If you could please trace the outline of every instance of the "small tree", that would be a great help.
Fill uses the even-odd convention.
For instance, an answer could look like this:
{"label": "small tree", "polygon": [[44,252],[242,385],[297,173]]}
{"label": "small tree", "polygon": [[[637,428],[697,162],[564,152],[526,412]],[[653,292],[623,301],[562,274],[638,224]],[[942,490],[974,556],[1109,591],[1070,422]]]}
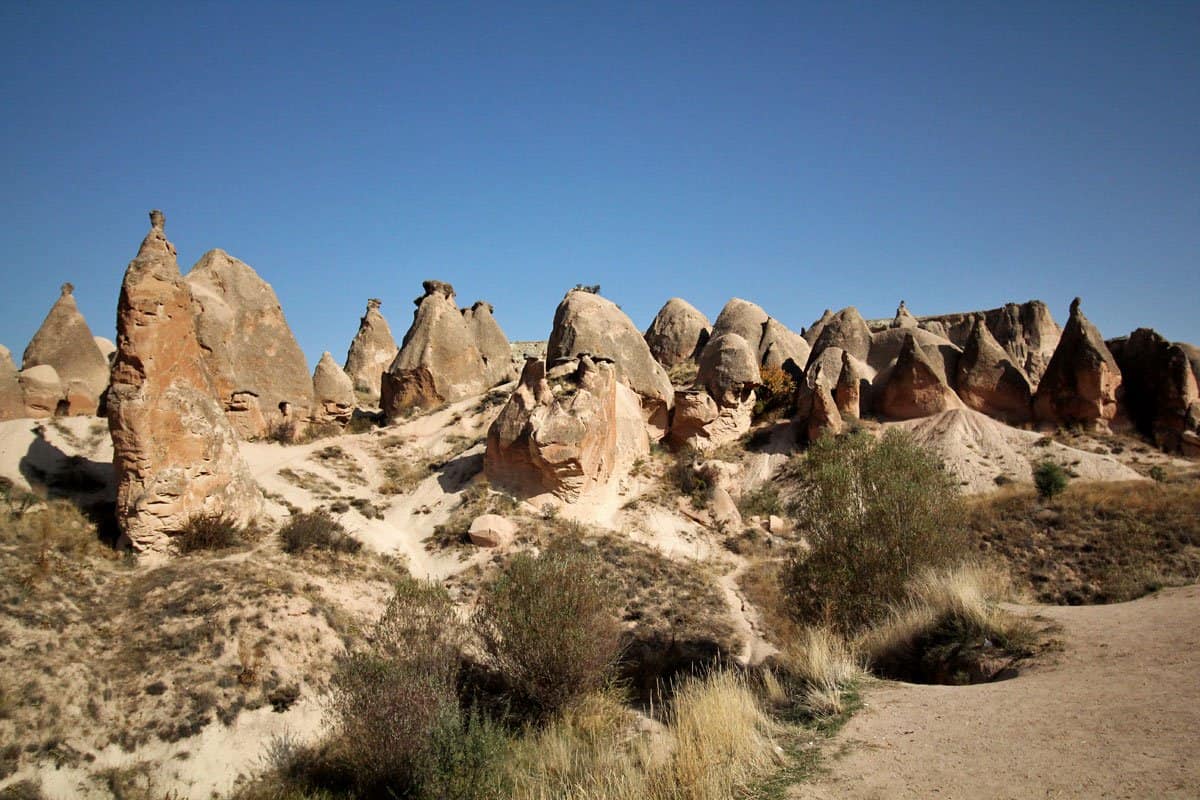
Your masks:
{"label": "small tree", "polygon": [[1067,473],[1061,466],[1051,460],[1045,460],[1036,465],[1033,473],[1034,483],[1040,497],[1046,500],[1050,500],[1065,490],[1069,480]]}

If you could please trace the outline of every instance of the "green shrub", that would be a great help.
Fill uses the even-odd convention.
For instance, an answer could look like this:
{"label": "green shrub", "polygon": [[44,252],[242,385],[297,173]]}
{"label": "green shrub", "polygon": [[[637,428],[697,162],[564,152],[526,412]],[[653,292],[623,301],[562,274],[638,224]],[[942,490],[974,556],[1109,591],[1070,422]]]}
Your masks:
{"label": "green shrub", "polygon": [[1034,483],[1040,497],[1047,500],[1051,499],[1066,490],[1069,478],[1065,470],[1059,465],[1053,461],[1045,460],[1036,465],[1033,472]]}
{"label": "green shrub", "polygon": [[1157,483],[1163,483],[1167,481],[1168,477],[1166,470],[1160,465],[1153,465],[1149,471],[1149,477]]}
{"label": "green shrub", "polygon": [[504,678],[518,707],[539,718],[552,713],[574,698],[599,688],[611,679],[620,650],[621,627],[616,615],[620,603],[613,585],[601,577],[599,561],[591,553],[551,549],[536,557],[518,554],[482,593],[475,621],[488,661]]}
{"label": "green shrub", "polygon": [[907,582],[922,568],[950,565],[962,560],[970,550],[961,526],[963,508],[957,490],[937,459],[917,445],[906,432],[891,429],[878,441],[865,433],[823,438],[811,446],[800,465],[797,498],[791,508],[800,530],[806,530],[812,550],[792,563],[785,576],[786,590],[797,621],[811,625],[827,625],[842,633],[851,633],[887,615],[889,605],[901,599]]}
{"label": "green shrub", "polygon": [[202,551],[218,550],[237,546],[242,543],[244,530],[234,517],[221,514],[202,514],[190,518],[181,528],[169,535],[179,553],[184,554]]}
{"label": "green shrub", "polygon": [[342,524],[326,510],[294,514],[280,530],[281,546],[285,552],[293,554],[313,549],[352,553],[360,550],[362,546],[361,542],[351,536]]}
{"label": "green shrub", "polygon": [[764,517],[784,514],[784,509],[778,486],[771,482],[766,482],[754,490],[744,493],[738,503],[739,512],[745,517],[756,515]]}

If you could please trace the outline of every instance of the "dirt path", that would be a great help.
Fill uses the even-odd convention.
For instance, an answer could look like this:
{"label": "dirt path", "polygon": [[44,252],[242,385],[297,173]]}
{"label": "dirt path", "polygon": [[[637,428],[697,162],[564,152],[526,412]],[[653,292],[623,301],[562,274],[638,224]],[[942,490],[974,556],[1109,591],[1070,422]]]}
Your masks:
{"label": "dirt path", "polygon": [[888,683],[867,691],[866,706],[836,737],[831,750],[845,753],[825,760],[830,772],[812,784],[792,788],[793,800],[924,798],[1200,798],[1200,586],[1190,586],[1119,605],[1080,607],[1037,607],[1028,610],[1061,624],[1065,650],[1010,681],[969,687],[918,686]]}

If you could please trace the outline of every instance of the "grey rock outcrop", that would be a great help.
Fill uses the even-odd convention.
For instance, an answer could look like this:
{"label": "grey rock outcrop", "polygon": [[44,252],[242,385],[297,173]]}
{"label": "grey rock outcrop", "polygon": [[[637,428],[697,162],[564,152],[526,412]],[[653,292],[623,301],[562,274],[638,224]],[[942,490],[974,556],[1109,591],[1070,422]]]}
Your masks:
{"label": "grey rock outcrop", "polygon": [[871,349],[872,333],[866,322],[856,308],[851,306],[841,310],[824,322],[811,350],[810,362],[828,347],[838,347],[860,361],[866,362]]}
{"label": "grey rock outcrop", "polygon": [[1107,430],[1118,414],[1118,393],[1122,380],[1120,369],[1099,332],[1082,313],[1078,297],[1071,304],[1069,320],[1038,386],[1034,400],[1034,415],[1038,422],[1047,425],[1081,425],[1093,429]]}
{"label": "grey rock outcrop", "polygon": [[78,381],[77,395],[90,397],[90,402],[83,401],[78,413],[94,414],[101,396],[107,388],[109,375],[109,362],[99,348],[74,298],[72,283],[62,285],[60,295],[24,352],[22,369],[43,365],[53,367],[64,387]]}
{"label": "grey rock outcrop", "polygon": [[21,418],[25,417],[25,408],[22,390],[18,376],[18,372],[7,347],[0,345],[0,421]]}
{"label": "grey rock outcrop", "polygon": [[152,227],[124,276],[117,312],[117,350],[107,402],[117,484],[116,517],[123,533],[137,551],[168,551],[170,534],[198,514],[222,514],[244,523],[256,516],[261,507],[261,494],[238,450],[238,440],[207,375],[203,353],[197,337],[191,294],[179,272],[174,246],[165,238],[163,214],[157,211],[151,213]]}
{"label": "grey rock outcrop", "polygon": [[478,394],[511,377],[512,364],[510,347],[507,339],[492,316],[491,305],[480,302],[462,311],[456,306],[453,286],[440,281],[430,280],[423,283],[424,294],[415,300],[414,321],[404,337],[400,350],[382,377],[381,407],[389,420],[398,419],[412,409],[431,409]]}
{"label": "grey rock outcrop", "polygon": [[313,392],[315,404],[314,419],[345,424],[352,418],[356,404],[356,397],[351,379],[327,350],[318,363],[313,375]]}
{"label": "grey rock outcrop", "polygon": [[669,368],[684,362],[697,360],[710,335],[712,326],[707,317],[688,302],[680,298],[671,298],[660,310],[644,334],[644,338],[653,357],[665,367]]}
{"label": "grey rock outcrop", "polygon": [[967,407],[1011,424],[1022,424],[1030,421],[1032,414],[1032,388],[1025,374],[993,337],[984,318],[980,316],[958,362],[955,384],[956,391]]}
{"label": "grey rock outcrop", "polygon": [[990,333],[1009,356],[1013,363],[1026,374],[1032,387],[1036,388],[1052,357],[1062,332],[1044,302],[1033,300],[1021,304],[1009,303],[1002,307],[975,312],[919,317],[921,327],[948,339],[959,347],[964,347],[974,327],[976,318],[981,314]]}
{"label": "grey rock outcrop", "polygon": [[355,391],[368,402],[379,402],[383,374],[394,360],[399,351],[389,326],[379,309],[382,304],[381,300],[373,298],[368,300],[366,312],[360,320],[360,325],[348,351],[344,369],[351,379]]}
{"label": "grey rock outcrop", "polygon": [[199,343],[212,384],[239,435],[247,439],[265,436],[270,428],[294,418],[306,418],[313,408],[312,383],[305,357],[289,327],[274,290],[249,265],[216,248],[204,254],[186,276],[185,283],[191,293]]}
{"label": "grey rock outcrop", "polygon": [[891,328],[897,329],[918,328],[918,320],[908,310],[905,302],[901,300],[894,318],[891,323]]}
{"label": "grey rock outcrop", "polygon": [[824,329],[834,317],[833,312],[829,309],[825,309],[821,317],[804,330],[802,334],[803,338],[809,343],[810,347],[816,343]]}
{"label": "grey rock outcrop", "polygon": [[758,349],[759,365],[765,369],[775,369],[790,370],[796,373],[802,371],[808,360],[811,349],[809,344],[801,335],[794,332],[775,319],[770,317],[765,325]]}

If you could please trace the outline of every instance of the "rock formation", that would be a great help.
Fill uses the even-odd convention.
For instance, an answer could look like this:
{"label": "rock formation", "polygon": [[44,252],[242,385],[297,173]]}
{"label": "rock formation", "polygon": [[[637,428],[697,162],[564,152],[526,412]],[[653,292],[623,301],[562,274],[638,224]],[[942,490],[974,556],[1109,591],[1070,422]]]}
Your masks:
{"label": "rock formation", "polygon": [[1032,415],[1032,389],[1024,372],[1015,365],[1008,354],[993,337],[984,318],[980,316],[958,362],[955,383],[956,391],[967,407],[1012,424],[1028,423]]}
{"label": "rock formation", "polygon": [[57,415],[65,415],[67,411],[65,389],[56,370],[48,364],[42,364],[22,370],[18,375],[25,411],[21,416],[35,419],[48,418]]}
{"label": "rock formation", "polygon": [[1080,301],[1077,297],[1071,304],[1069,320],[1038,386],[1034,400],[1034,415],[1038,422],[1048,425],[1080,425],[1095,429],[1107,429],[1116,416],[1118,410],[1117,397],[1122,378],[1118,365],[1095,326],[1090,323],[1080,309]]}
{"label": "rock formation", "polygon": [[487,548],[503,547],[512,543],[517,532],[517,527],[514,522],[502,516],[488,513],[478,516],[472,522],[468,531],[468,537],[474,545]]}
{"label": "rock formation", "polygon": [[78,395],[90,397],[90,402],[84,400],[77,413],[94,414],[101,396],[108,386],[109,362],[99,348],[74,299],[72,283],[62,285],[60,295],[26,349],[23,358],[23,370],[44,364],[53,367],[64,387],[77,381],[83,384],[76,389]]}
{"label": "rock formation", "polygon": [[97,347],[105,358],[106,362],[111,368],[111,363],[116,351],[116,345],[110,340],[104,337],[94,335],[93,339]]}
{"label": "rock formation", "polygon": [[890,370],[876,400],[875,409],[879,414],[891,419],[904,420],[933,415],[950,409],[961,408],[963,404],[947,383],[939,368],[917,343],[917,329],[908,329],[907,337],[894,366]]}
{"label": "rock formation", "polygon": [[0,344],[0,421],[21,418],[25,417],[25,407],[22,389],[19,380],[17,370],[8,349]]}
{"label": "rock formation", "polygon": [[675,392],[664,367],[654,359],[645,340],[629,318],[614,303],[595,293],[579,290],[571,290],[556,309],[552,331],[547,344],[547,362],[552,365],[585,354],[613,361],[616,365],[618,379],[626,383],[639,397],[650,436],[657,441],[666,434]]}
{"label": "rock formation", "polygon": [[920,322],[919,327],[943,339],[950,340],[950,335],[944,324],[940,321],[936,320],[928,320]]}
{"label": "rock formation", "polygon": [[670,432],[671,443],[678,445],[689,445],[699,450],[706,450],[736,439],[750,429],[755,399],[755,389],[761,382],[760,372],[755,354],[746,340],[736,333],[726,333],[711,339],[701,355],[695,389],[676,392]]}
{"label": "rock formation", "polygon": [[[758,349],[758,357],[761,367],[768,369],[788,369],[797,374],[802,371],[808,360],[811,348],[807,341],[800,335],[792,331],[773,318],[769,318],[765,325]],[[789,361],[792,366],[788,367]]]}
{"label": "rock formation", "polygon": [[918,328],[918,321],[908,310],[904,301],[901,300],[894,318],[891,323],[891,328],[895,329]]}
{"label": "rock formation", "polygon": [[261,495],[238,451],[237,437],[214,393],[197,336],[191,294],[179,273],[174,246],[165,238],[163,214],[152,211],[152,227],[125,273],[117,312],[117,350],[108,397],[109,426],[112,435],[117,488],[116,516],[123,533],[137,551],[166,551],[170,534],[198,514],[223,514],[243,523],[251,520],[261,508]]}
{"label": "rock formation", "polygon": [[484,462],[485,473],[491,483],[526,498],[549,493],[569,503],[593,487],[607,482],[617,469],[650,452],[638,396],[617,378],[618,370],[613,362],[584,356],[564,362],[547,374],[545,361],[528,358],[515,391],[489,430]]}
{"label": "rock formation", "polygon": [[399,351],[387,322],[379,310],[382,304],[381,300],[373,298],[368,300],[366,312],[360,320],[360,325],[348,351],[344,369],[351,379],[355,390],[366,402],[379,402],[383,374],[396,357]]}
{"label": "rock formation", "polygon": [[844,417],[858,419],[861,415],[863,379],[851,356],[846,351],[841,351],[841,369],[835,386],[832,393],[838,412]]}
{"label": "rock formation", "polygon": [[250,266],[217,248],[205,253],[184,279],[191,293],[199,343],[211,381],[236,430],[245,439],[265,436],[272,426],[307,417],[313,406],[312,384],[305,357],[289,327],[274,290]]}
{"label": "rock formation", "polygon": [[888,328],[875,333],[872,338],[867,363],[877,374],[876,384],[878,385],[887,380],[888,374],[897,361],[907,341],[911,338],[937,372],[940,379],[948,384],[953,383],[961,353],[960,348],[928,331],[914,327]]}
{"label": "rock formation", "polygon": [[1026,374],[1032,387],[1036,388],[1058,343],[1061,331],[1044,302],[1034,300],[1021,304],[1009,303],[1002,307],[978,312],[939,315],[919,318],[921,327],[949,340],[959,347],[964,347],[974,328],[976,318],[981,314],[990,333],[1009,356],[1012,362]]}
{"label": "rock formation", "polygon": [[644,338],[653,357],[665,367],[669,368],[686,361],[695,361],[710,337],[711,325],[707,317],[688,302],[679,298],[671,298],[660,310],[645,333]]}
{"label": "rock formation", "polygon": [[1151,438],[1158,447],[1170,452],[1182,451],[1185,432],[1200,433],[1200,390],[1185,349],[1169,342],[1153,330],[1143,328],[1135,331],[1126,339],[1117,339],[1108,345],[1120,369],[1122,381],[1122,400],[1130,419],[1139,432]]}
{"label": "rock formation", "polygon": [[469,309],[460,310],[455,303],[455,293],[451,284],[431,280],[423,282],[424,294],[415,300],[414,321],[404,337],[400,350],[382,377],[381,407],[389,420],[398,419],[411,409],[430,409],[480,393],[511,377],[511,353],[507,339],[492,316],[492,307],[479,301]]}
{"label": "rock formation", "polygon": [[803,338],[809,343],[810,347],[815,344],[823,330],[834,317],[830,309],[825,309],[821,317],[804,330],[802,334]]}
{"label": "rock formation", "polygon": [[872,333],[866,322],[856,308],[850,306],[838,312],[821,325],[821,330],[812,347],[810,362],[824,350],[830,347],[838,347],[860,361],[866,362],[871,349]]}
{"label": "rock formation", "polygon": [[824,435],[836,435],[842,432],[844,426],[840,411],[837,404],[828,387],[818,382],[812,388],[812,399],[806,427],[806,433],[808,441],[812,442]]}
{"label": "rock formation", "polygon": [[334,422],[345,425],[352,417],[357,402],[351,380],[327,350],[322,356],[313,374],[314,418],[319,421]]}

